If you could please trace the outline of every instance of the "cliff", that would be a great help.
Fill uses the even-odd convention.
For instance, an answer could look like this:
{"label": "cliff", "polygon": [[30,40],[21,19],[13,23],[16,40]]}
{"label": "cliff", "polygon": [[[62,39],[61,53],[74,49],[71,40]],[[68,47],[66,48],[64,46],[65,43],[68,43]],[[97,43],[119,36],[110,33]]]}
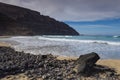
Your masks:
{"label": "cliff", "polygon": [[56,21],[55,19],[51,18],[48,16],[41,15],[39,12],[24,8],[20,7],[7,4],[3,3],[0,2],[0,34],[1,36],[12,35],[12,36],[17,35],[23,35],[21,36],[28,35],[79,35],[79,33],[77,32],[72,28],[66,24],[62,22]]}

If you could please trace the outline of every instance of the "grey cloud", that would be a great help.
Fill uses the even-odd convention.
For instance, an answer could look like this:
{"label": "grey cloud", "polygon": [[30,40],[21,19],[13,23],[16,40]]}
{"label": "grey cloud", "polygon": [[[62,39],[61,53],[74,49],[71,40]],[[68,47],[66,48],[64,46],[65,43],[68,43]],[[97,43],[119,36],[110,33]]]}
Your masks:
{"label": "grey cloud", "polygon": [[119,18],[120,16],[120,7],[119,3],[120,5],[120,0],[0,0],[0,2],[1,2],[17,5],[28,8],[39,11],[40,12],[42,13],[40,14],[48,15],[58,20],[69,21],[89,21],[105,19],[112,18]]}

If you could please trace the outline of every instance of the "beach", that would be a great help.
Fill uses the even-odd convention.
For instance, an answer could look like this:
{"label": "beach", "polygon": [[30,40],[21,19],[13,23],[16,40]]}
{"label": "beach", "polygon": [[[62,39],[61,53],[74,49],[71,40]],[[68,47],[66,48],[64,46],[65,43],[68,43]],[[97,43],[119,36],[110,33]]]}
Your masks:
{"label": "beach", "polygon": [[119,6],[120,0],[115,1],[109,0],[94,1],[86,0],[73,0],[75,1],[69,0],[29,0],[0,0],[0,80],[120,80],[120,13],[119,15],[120,10]]}
{"label": "beach", "polygon": [[1,41],[0,46],[5,46],[9,47],[11,45],[4,42],[2,42]]}
{"label": "beach", "polygon": [[112,59],[114,60],[110,59],[112,60],[109,59],[107,60],[100,60],[96,63],[98,64],[110,67],[111,68],[115,69],[118,74],[120,74],[120,66],[119,68],[120,64],[120,60],[118,60]]}
{"label": "beach", "polygon": [[[116,74],[120,74],[120,66],[119,68],[120,64],[120,60],[118,59],[111,59],[107,60],[107,59],[102,60],[100,59],[97,63],[97,65],[105,66],[111,68],[109,69],[114,69],[116,73]],[[21,73],[19,73],[12,75],[8,75],[0,79],[3,80],[17,80],[15,79],[20,80],[31,80],[31,78],[30,77],[25,75],[25,71],[24,73],[19,72]],[[65,61],[63,60],[68,61],[74,60],[72,61],[79,59],[77,57],[73,57],[61,56],[57,56],[57,60]],[[11,45],[7,43],[0,42],[0,46],[3,47],[3,46],[8,47]],[[88,78],[90,77],[85,78],[88,80],[97,80],[94,78],[90,78],[92,77]],[[45,80],[42,78],[37,78],[34,80]],[[34,75],[35,75],[35,74],[34,73]],[[83,78],[83,80],[84,80],[84,79]],[[117,79],[116,78],[116,80],[117,80]]]}
{"label": "beach", "polygon": [[[120,60],[114,59],[102,59],[104,60],[99,60],[96,64],[110,67],[111,68],[115,69],[115,70],[119,75],[120,73],[120,66],[119,68],[120,64]],[[70,57],[60,56],[56,59],[61,60],[76,60],[78,58],[74,57]]]}

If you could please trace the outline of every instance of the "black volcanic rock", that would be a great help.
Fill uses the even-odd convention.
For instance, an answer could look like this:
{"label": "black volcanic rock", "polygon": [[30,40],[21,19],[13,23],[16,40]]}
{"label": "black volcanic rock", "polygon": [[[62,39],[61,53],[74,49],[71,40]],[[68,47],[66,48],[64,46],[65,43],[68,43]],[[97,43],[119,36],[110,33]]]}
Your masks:
{"label": "black volcanic rock", "polygon": [[74,29],[70,27],[66,24],[62,22],[56,21],[55,19],[51,18],[48,16],[41,15],[39,12],[24,8],[11,5],[3,3],[0,2],[0,35],[79,35],[79,33],[74,30]]}
{"label": "black volcanic rock", "polygon": [[95,65],[95,64],[100,58],[98,54],[94,52],[91,53],[83,55],[80,56],[76,62],[76,65],[77,73],[88,75],[93,69]]}

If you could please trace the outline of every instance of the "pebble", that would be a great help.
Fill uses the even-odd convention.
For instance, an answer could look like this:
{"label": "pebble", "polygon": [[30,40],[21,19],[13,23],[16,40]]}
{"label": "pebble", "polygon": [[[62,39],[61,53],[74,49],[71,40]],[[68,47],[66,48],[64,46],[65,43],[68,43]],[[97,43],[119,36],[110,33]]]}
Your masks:
{"label": "pebble", "polygon": [[[18,52],[13,49],[9,47],[0,47],[0,78],[3,78],[8,75],[11,75],[19,73],[23,73],[30,78],[34,80],[37,80],[38,76],[40,78],[42,78],[42,80],[79,80],[80,78],[79,74],[74,71],[73,68],[75,67],[74,62],[77,62],[74,60],[57,60],[54,56],[50,54],[46,55],[35,55],[27,53],[22,52]],[[113,78],[117,78],[118,80],[120,79],[119,76],[116,77],[116,74],[113,74],[116,72],[111,72],[109,71],[104,74],[107,75],[108,75]],[[91,74],[92,78],[93,77],[95,78],[91,80],[96,80],[96,78],[100,78],[101,77],[95,75],[99,75],[99,74],[101,70],[98,70],[98,72],[96,68],[96,73],[94,72],[96,74]],[[84,76],[85,79],[84,80],[86,79],[87,80]]]}

